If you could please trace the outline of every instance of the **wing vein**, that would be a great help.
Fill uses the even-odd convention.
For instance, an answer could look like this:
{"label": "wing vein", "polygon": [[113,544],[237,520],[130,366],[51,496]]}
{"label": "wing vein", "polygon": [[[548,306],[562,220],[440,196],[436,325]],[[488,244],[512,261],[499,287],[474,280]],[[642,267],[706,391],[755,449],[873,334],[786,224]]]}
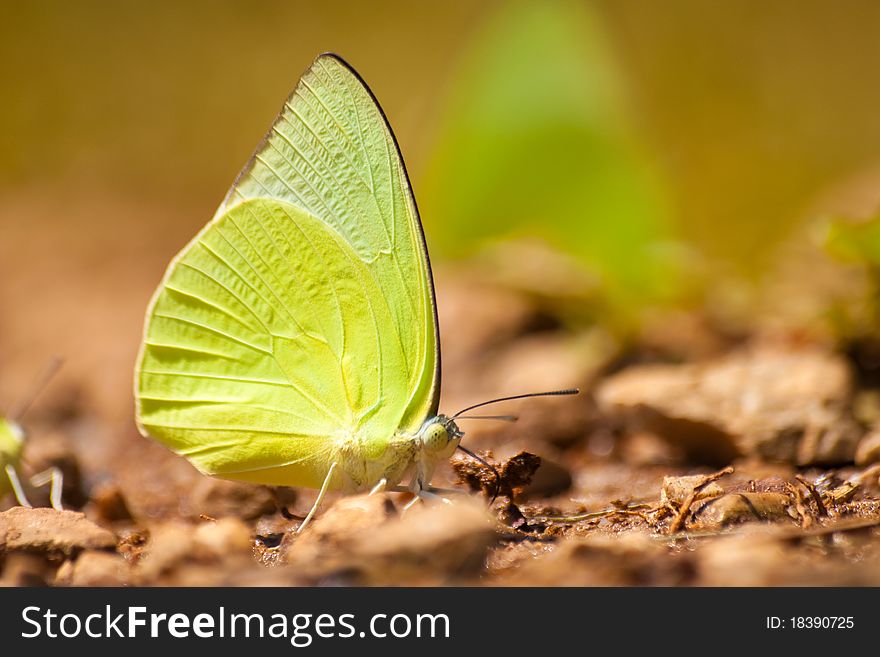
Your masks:
{"label": "wing vein", "polygon": [[154,317],[175,321],[207,331],[223,337],[258,352],[271,356],[272,352],[221,330],[200,322],[169,314],[156,312]]}
{"label": "wing vein", "polygon": [[169,282],[164,286],[167,291],[192,299],[206,306],[214,309],[225,315],[236,322],[241,326],[251,332],[256,334],[257,330],[236,314],[228,309],[200,294],[177,287],[176,287]]}

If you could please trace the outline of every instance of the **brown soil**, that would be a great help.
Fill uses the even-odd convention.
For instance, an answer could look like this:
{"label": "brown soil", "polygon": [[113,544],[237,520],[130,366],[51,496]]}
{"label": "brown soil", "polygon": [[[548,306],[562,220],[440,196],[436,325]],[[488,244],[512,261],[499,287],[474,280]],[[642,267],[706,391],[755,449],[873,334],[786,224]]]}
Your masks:
{"label": "brown soil", "polygon": [[[167,214],[158,228],[155,209],[121,205],[119,212],[138,213],[121,248],[107,231],[73,229],[92,221],[87,202],[76,204],[85,220],[48,223],[68,203],[29,200],[28,213],[43,215],[46,239],[35,241],[25,219],[16,219],[14,199],[5,206],[13,240],[0,244],[5,275],[0,283],[3,306],[16,310],[0,319],[3,401],[15,400],[51,354],[65,356],[65,366],[27,415],[26,470],[31,473],[56,464],[65,472],[64,511],[13,508],[8,497],[0,514],[0,584],[100,585],[431,584],[516,585],[880,585],[880,396],[858,377],[860,364],[830,346],[798,336],[728,336],[695,317],[679,330],[657,331],[624,348],[597,330],[565,329],[540,299],[505,288],[471,271],[440,269],[437,279],[444,352],[443,410],[448,412],[497,395],[578,386],[579,396],[525,400],[496,407],[498,412],[519,415],[519,423],[463,422],[464,444],[494,465],[494,471],[460,454],[437,474],[434,484],[470,491],[451,498],[454,504],[418,505],[402,515],[406,494],[331,498],[307,532],[294,534],[314,498],[314,491],[267,488],[205,478],[161,446],[139,436],[133,426],[130,380],[143,309],[169,255],[198,227]],[[35,505],[49,506],[45,489],[29,491]],[[97,216],[108,217],[106,198]]]}

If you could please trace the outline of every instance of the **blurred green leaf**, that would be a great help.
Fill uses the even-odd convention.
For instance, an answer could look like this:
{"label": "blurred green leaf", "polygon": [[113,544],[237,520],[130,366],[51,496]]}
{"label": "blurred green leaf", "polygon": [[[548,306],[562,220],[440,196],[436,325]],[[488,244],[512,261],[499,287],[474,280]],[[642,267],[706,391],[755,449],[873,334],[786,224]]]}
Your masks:
{"label": "blurred green leaf", "polygon": [[677,258],[682,254],[666,247],[674,243],[665,191],[632,125],[622,91],[622,81],[597,16],[578,2],[514,2],[503,5],[466,52],[452,86],[436,150],[419,189],[422,209],[430,228],[431,245],[444,255],[466,256],[490,240],[536,235],[577,257],[588,271],[597,276],[609,301],[625,314],[635,311],[640,304],[668,300],[678,292]]}
{"label": "blurred green leaf", "polygon": [[839,218],[829,221],[825,227],[824,245],[830,256],[845,262],[851,262],[868,266],[872,268],[880,268],[880,215],[873,217],[867,221],[857,222]]}
{"label": "blurred green leaf", "polygon": [[855,220],[844,217],[838,217],[818,223],[812,232],[813,239],[837,265],[839,269],[846,277],[834,296],[827,302],[825,310],[833,335],[844,342],[856,344],[863,341],[876,345],[880,329],[880,213],[865,220]]}

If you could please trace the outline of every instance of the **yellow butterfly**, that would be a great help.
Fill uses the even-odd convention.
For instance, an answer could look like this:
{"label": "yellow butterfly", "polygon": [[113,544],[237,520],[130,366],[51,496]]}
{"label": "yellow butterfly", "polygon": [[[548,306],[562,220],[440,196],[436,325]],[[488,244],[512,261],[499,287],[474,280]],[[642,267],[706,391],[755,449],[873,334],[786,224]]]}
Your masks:
{"label": "yellow butterfly", "polygon": [[[320,55],[302,78],[213,218],[171,262],[148,310],[134,383],[139,429],[189,459],[203,473],[255,483],[319,488],[319,497],[301,528],[305,528],[327,491],[408,490],[419,499],[436,498],[439,491],[429,485],[437,463],[453,454],[463,436],[454,416],[438,415],[440,388],[440,349],[433,282],[424,234],[397,141],[375,97],[357,73],[337,55]],[[411,481],[403,488],[396,485],[408,476]]]}

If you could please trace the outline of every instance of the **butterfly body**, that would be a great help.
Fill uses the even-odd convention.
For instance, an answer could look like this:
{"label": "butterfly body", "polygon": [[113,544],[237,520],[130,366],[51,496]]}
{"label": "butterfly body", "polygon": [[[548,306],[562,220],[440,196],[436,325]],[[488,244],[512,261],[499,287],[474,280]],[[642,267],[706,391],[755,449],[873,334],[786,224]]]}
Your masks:
{"label": "butterfly body", "polygon": [[[402,481],[413,466],[418,452],[418,442],[415,436],[397,435],[386,438],[387,445],[381,454],[377,454],[368,446],[371,441],[352,435],[328,436],[328,450],[310,465],[298,463],[261,470],[257,472],[249,471],[221,474],[227,478],[259,484],[319,488],[326,479],[331,463],[338,463],[338,468],[327,489],[340,491],[347,494],[368,491],[384,478],[390,487]],[[207,474],[216,474],[209,471],[203,470]]]}
{"label": "butterfly body", "polygon": [[260,471],[256,476],[248,472],[226,477],[254,483],[320,488],[327,475],[331,463],[338,463],[338,469],[334,477],[330,479],[328,489],[340,491],[347,494],[370,491],[380,484],[389,489],[408,479],[407,487],[414,492],[427,488],[437,464],[452,455],[461,437],[461,433],[447,425],[448,419],[443,416],[437,416],[426,421],[420,431],[414,435],[397,434],[388,438],[384,449],[380,454],[370,449],[370,443],[375,441],[365,441],[355,436],[343,436],[334,443],[319,467],[304,476],[304,470],[299,464]]}

